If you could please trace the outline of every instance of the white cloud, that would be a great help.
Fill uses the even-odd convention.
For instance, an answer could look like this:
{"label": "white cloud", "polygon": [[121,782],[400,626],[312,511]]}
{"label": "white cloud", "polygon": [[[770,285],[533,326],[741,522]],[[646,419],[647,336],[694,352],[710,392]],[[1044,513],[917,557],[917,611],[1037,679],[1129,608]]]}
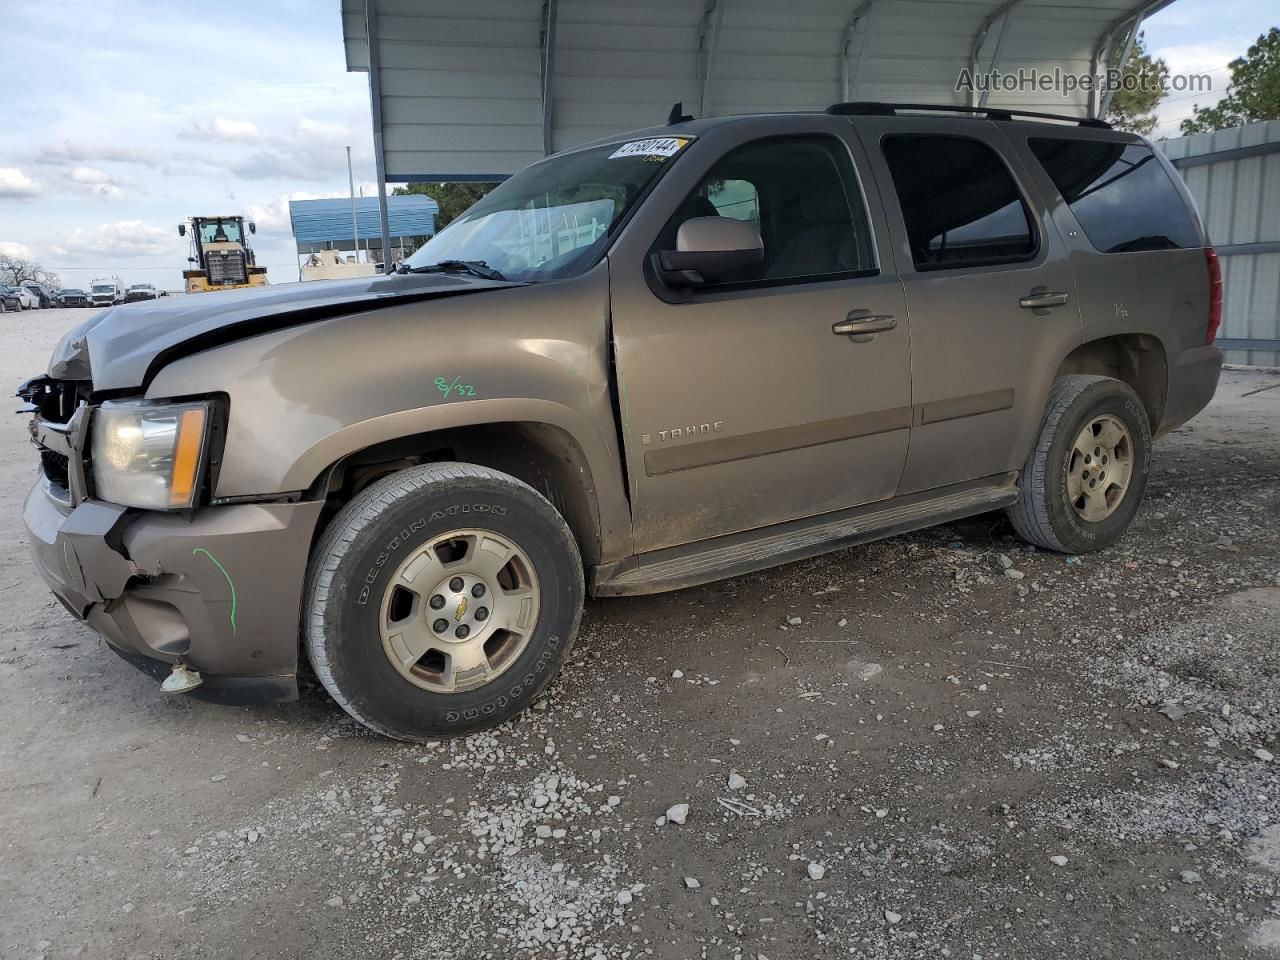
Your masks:
{"label": "white cloud", "polygon": [[346,195],[337,193],[313,193],[302,191],[298,191],[282,195],[265,204],[249,204],[247,218],[255,222],[259,233],[269,235],[291,235],[292,231],[288,205],[290,201],[324,199]]}
{"label": "white cloud", "polygon": [[1234,44],[1225,42],[1193,42],[1183,44],[1165,45],[1153,51],[1153,56],[1165,59],[1172,75],[1204,75],[1208,77],[1207,89],[1201,87],[1192,91],[1172,91],[1157,105],[1156,112],[1158,123],[1154,134],[1156,138],[1180,136],[1179,121],[1192,117],[1196,107],[1205,108],[1215,105],[1225,94],[1230,81],[1228,65],[1240,52]]}
{"label": "white cloud", "polygon": [[55,165],[72,165],[96,162],[132,163],[150,166],[155,166],[155,158],[146,152],[132,148],[106,144],[73,142],[67,139],[60,144],[47,144],[41,148],[37,156],[37,163]]}
{"label": "white cloud", "polygon": [[1198,42],[1163,46],[1153,51],[1153,56],[1164,59],[1173,73],[1211,73],[1215,86],[1224,85],[1229,78],[1227,65],[1241,53],[1238,46],[1229,42],[1221,42],[1211,43]]}
{"label": "white cloud", "polygon": [[32,256],[30,248],[23,244],[9,241],[0,241],[0,256],[18,259],[31,259]]}
{"label": "white cloud", "polygon": [[301,137],[317,141],[344,143],[351,143],[353,136],[353,131],[349,125],[315,120],[303,116],[299,121],[297,127],[297,133]]}
{"label": "white cloud", "polygon": [[88,227],[77,227],[60,242],[52,247],[57,256],[121,258],[167,255],[178,249],[181,243],[175,232],[148,225],[139,220],[124,220]]}
{"label": "white cloud", "polygon": [[253,143],[262,139],[262,135],[257,126],[252,121],[230,119],[223,116],[214,116],[212,120],[194,119],[190,129],[179,134],[183,138],[236,143]]}
{"label": "white cloud", "polygon": [[281,179],[285,180],[316,181],[334,180],[346,172],[345,152],[335,145],[327,153],[312,149],[302,150],[269,150],[257,151],[244,159],[230,164],[229,169],[236,176],[249,180]]}
{"label": "white cloud", "polygon": [[105,172],[95,168],[84,166],[72,168],[66,175],[71,182],[79,187],[109,199],[117,199],[122,196],[124,192],[121,184],[118,180]]}
{"label": "white cloud", "polygon": [[0,198],[28,198],[38,196],[42,191],[40,184],[17,167],[0,167]]}

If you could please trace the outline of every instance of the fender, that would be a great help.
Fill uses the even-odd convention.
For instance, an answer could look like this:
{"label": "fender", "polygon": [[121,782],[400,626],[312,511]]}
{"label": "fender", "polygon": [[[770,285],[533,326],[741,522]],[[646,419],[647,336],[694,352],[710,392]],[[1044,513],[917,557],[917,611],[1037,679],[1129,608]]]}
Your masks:
{"label": "fender", "polygon": [[603,536],[629,536],[630,519],[613,416],[608,347],[608,269],[605,263],[577,278],[473,296],[396,304],[264,333],[178,359],[159,370],[145,395],[157,399],[222,392],[230,400],[225,442],[214,493],[218,498],[273,498],[306,490],[332,463],[377,443],[443,429],[507,422],[545,423],[565,431],[580,448],[593,475]]}

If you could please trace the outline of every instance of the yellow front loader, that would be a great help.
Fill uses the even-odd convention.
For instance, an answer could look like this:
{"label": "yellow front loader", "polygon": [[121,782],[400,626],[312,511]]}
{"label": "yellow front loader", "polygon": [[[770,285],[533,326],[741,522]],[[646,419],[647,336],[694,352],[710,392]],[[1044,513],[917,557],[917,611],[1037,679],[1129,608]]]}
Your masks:
{"label": "yellow front loader", "polygon": [[[208,217],[192,217],[189,221],[178,226],[179,236],[187,236],[189,231],[193,255],[187,258],[192,267],[183,271],[186,293],[222,291],[267,285],[267,268],[256,266],[253,251],[247,243],[244,218],[239,216],[212,216]],[[247,222],[248,233],[257,233],[254,222]]]}

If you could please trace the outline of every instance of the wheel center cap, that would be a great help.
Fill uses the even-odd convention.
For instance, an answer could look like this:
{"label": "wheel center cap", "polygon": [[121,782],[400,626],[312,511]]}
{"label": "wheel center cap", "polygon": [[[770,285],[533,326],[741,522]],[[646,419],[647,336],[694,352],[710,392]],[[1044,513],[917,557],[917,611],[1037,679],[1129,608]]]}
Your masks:
{"label": "wheel center cap", "polygon": [[473,642],[483,634],[492,613],[491,607],[493,595],[491,588],[482,578],[471,574],[457,573],[441,581],[430,594],[430,603],[425,615],[433,633],[445,642],[460,643]]}

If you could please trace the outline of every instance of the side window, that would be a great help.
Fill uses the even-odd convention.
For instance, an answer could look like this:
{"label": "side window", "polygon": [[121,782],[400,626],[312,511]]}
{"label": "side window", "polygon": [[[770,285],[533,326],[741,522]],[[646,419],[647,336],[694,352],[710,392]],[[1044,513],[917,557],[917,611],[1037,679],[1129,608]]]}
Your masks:
{"label": "side window", "polygon": [[707,196],[719,215],[752,223],[758,231],[760,226],[759,199],[754,184],[746,180],[726,180],[708,185]]}
{"label": "side window", "polygon": [[978,140],[965,137],[902,134],[884,137],[882,147],[905,223],[913,261],[917,270],[937,270],[1014,262],[1032,257],[1038,248],[1028,209],[1007,166],[994,150]]}
{"label": "side window", "polygon": [[799,136],[764,139],[737,148],[719,160],[682,204],[658,237],[654,250],[674,249],[677,230],[682,223],[694,217],[721,216],[747,221],[757,228],[764,243],[764,262],[750,274],[733,278],[730,285],[793,282],[805,279],[875,273],[875,256],[864,202],[845,146],[832,136]]}
{"label": "side window", "polygon": [[1057,138],[1029,138],[1028,145],[1070,207],[1092,245],[1102,253],[1112,253],[1203,246],[1200,234],[1190,211],[1169,176],[1150,148],[1143,144]]}

